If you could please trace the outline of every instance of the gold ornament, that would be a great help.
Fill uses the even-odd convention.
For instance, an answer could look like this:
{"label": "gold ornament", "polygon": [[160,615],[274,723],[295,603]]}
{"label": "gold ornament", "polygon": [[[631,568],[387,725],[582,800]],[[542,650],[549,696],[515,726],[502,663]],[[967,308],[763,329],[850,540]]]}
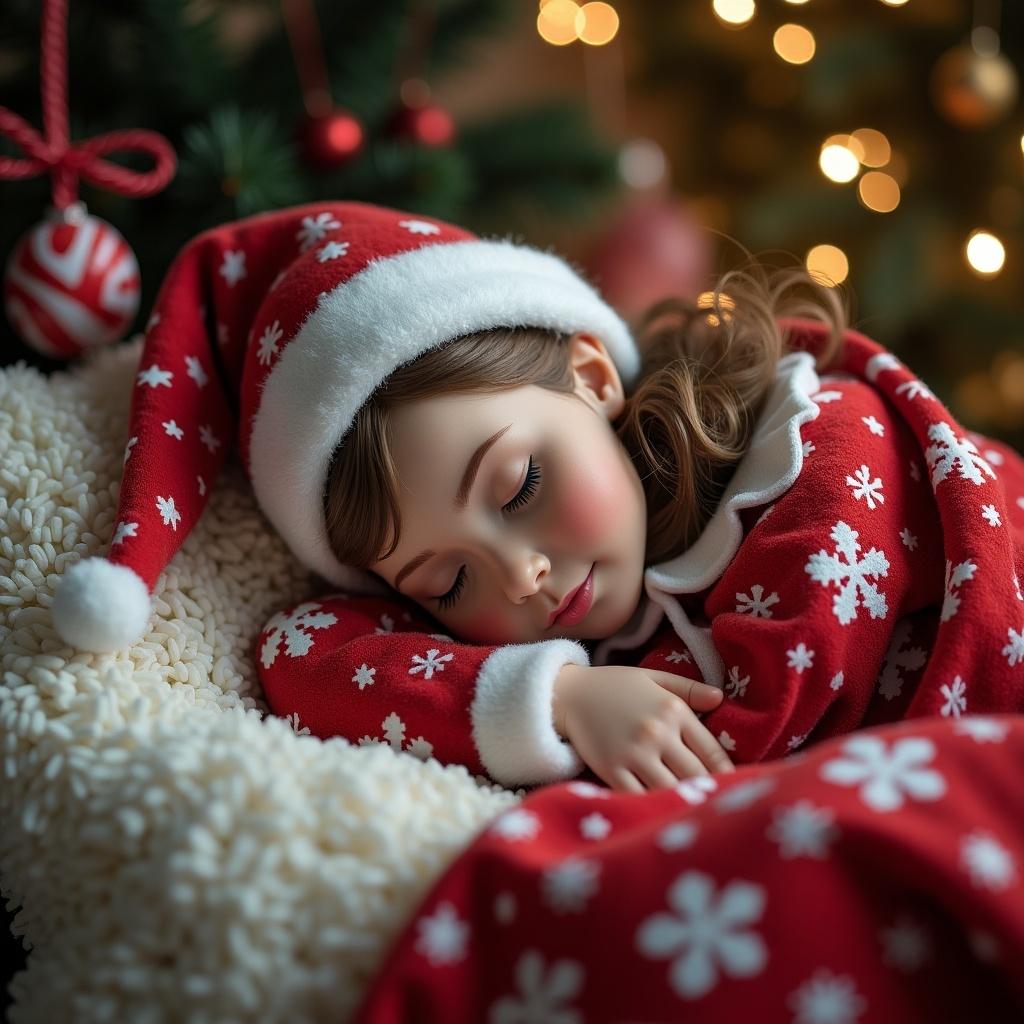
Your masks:
{"label": "gold ornament", "polygon": [[1018,76],[1012,63],[1000,53],[979,54],[968,45],[959,45],[947,51],[937,62],[931,74],[931,91],[936,106],[946,119],[964,129],[980,129],[998,121],[1007,114],[1016,102],[1018,91]]}

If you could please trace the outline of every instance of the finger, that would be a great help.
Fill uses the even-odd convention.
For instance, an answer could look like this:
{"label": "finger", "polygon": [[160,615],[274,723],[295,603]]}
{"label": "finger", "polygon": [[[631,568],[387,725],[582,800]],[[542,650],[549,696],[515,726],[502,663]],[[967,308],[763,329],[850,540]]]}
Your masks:
{"label": "finger", "polygon": [[624,767],[611,770],[605,780],[612,788],[619,791],[641,793],[645,791],[643,785],[636,777],[633,773]]}
{"label": "finger", "polygon": [[[650,789],[674,788],[680,779],[662,762],[660,754],[654,753],[636,761],[631,766],[634,772],[642,778],[645,785]],[[694,762],[703,774],[707,774],[695,757]]]}
{"label": "finger", "polygon": [[711,772],[725,772],[734,771],[735,767],[721,745],[704,725],[696,718],[685,721],[682,726],[682,735],[687,747],[695,754]]}
{"label": "finger", "polygon": [[696,755],[677,736],[674,742],[669,745],[662,755],[663,759],[679,780],[683,780],[691,777],[711,774],[707,768]]}
{"label": "finger", "polygon": [[682,699],[695,710],[703,711],[712,709],[718,706],[724,696],[722,691],[718,688],[694,679],[668,672],[656,671],[650,671],[655,682],[674,693]]}

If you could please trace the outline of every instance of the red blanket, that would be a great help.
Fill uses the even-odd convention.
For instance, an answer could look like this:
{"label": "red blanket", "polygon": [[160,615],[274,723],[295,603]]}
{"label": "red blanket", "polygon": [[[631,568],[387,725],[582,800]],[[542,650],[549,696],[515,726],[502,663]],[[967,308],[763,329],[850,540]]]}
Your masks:
{"label": "red blanket", "polygon": [[403,930],[354,1019],[359,1024],[414,1021],[579,1024],[585,1021],[745,1021],[815,1024],[1022,1020],[1024,1010],[1024,715],[906,720],[823,742],[803,754],[640,794],[622,793],[576,781],[539,788],[491,823],[438,881]]}

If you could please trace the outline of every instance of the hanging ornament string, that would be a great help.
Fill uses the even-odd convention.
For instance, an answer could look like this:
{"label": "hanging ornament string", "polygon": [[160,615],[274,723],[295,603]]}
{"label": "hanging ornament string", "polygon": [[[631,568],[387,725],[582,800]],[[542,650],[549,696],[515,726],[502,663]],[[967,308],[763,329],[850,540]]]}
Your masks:
{"label": "hanging ornament string", "polygon": [[[121,338],[136,316],[140,299],[140,278],[137,260],[129,244],[112,224],[89,214],[78,196],[78,182],[81,177],[107,190],[138,198],[164,189],[175,173],[177,160],[171,144],[156,132],[138,129],[110,132],[72,145],[69,136],[67,73],[67,0],[44,0],[41,31],[41,100],[45,135],[41,135],[12,110],[0,106],[0,132],[20,147],[28,157],[0,157],[0,178],[20,180],[48,172],[51,177],[52,206],[45,219],[23,235],[8,258],[3,277],[4,307],[9,321],[26,345],[51,358],[68,359]],[[151,171],[138,173],[101,158],[108,153],[135,150],[150,154],[156,164]]]}
{"label": "hanging ornament string", "polygon": [[413,0],[409,5],[404,36],[405,41],[397,53],[394,72],[398,88],[398,104],[386,121],[385,133],[389,138],[403,140],[427,147],[444,147],[455,142],[456,130],[453,118],[446,109],[431,101],[431,88],[426,79],[427,56],[436,30],[437,15],[436,0]]}
{"label": "hanging ornament string", "polygon": [[331,91],[318,24],[311,0],[283,0],[282,13],[294,58],[307,114],[312,118],[324,117],[332,111]]}
{"label": "hanging ornament string", "polygon": [[434,33],[435,19],[434,4],[429,0],[425,3],[421,1],[410,4],[407,15],[407,21],[410,25],[404,46],[400,46],[396,61],[395,77],[399,84],[399,93],[403,102],[411,107],[422,106],[428,102],[431,94],[425,75],[426,56]]}
{"label": "hanging ornament string", "polygon": [[365,130],[359,118],[349,110],[334,106],[321,31],[313,0],[282,0],[281,5],[283,19],[299,81],[306,113],[303,122],[297,127],[304,159],[311,167],[319,171],[329,171],[352,161],[362,152],[365,142]]}
{"label": "hanging ornament string", "polygon": [[[129,196],[145,196],[163,189],[172,178],[176,168],[176,156],[170,143],[156,132],[142,129],[113,131],[72,145],[69,139],[67,97],[67,0],[45,0],[42,27],[41,90],[45,138],[14,112],[0,105],[0,132],[18,145],[28,155],[27,159],[11,157],[0,158],[0,178],[26,179],[49,170],[52,177],[53,206],[60,212],[76,203],[78,196],[78,178],[84,178],[105,189]],[[149,172],[136,172],[100,158],[117,150],[135,150],[148,153],[154,158],[155,167]]]}

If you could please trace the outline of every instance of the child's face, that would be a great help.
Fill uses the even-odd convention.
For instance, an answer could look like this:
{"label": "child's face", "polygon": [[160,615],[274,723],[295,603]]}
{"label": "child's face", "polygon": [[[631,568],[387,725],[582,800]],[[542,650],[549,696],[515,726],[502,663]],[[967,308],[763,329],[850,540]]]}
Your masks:
{"label": "child's face", "polygon": [[[610,425],[624,406],[621,380],[601,341],[580,333],[569,341],[580,401],[533,386],[487,395],[442,396],[403,407],[395,413],[393,448],[401,489],[402,534],[394,553],[368,568],[423,607],[459,640],[488,644],[527,643],[562,636],[583,640],[610,637],[630,619],[641,597],[646,535],[646,502],[639,475]],[[548,625],[553,612],[587,576],[593,565],[593,599],[585,617],[573,626]],[[462,512],[452,508],[464,474],[480,444],[505,429],[479,462],[479,471]],[[403,568],[426,550],[435,554],[404,577]],[[443,607],[435,599],[454,590],[452,594]]]}

